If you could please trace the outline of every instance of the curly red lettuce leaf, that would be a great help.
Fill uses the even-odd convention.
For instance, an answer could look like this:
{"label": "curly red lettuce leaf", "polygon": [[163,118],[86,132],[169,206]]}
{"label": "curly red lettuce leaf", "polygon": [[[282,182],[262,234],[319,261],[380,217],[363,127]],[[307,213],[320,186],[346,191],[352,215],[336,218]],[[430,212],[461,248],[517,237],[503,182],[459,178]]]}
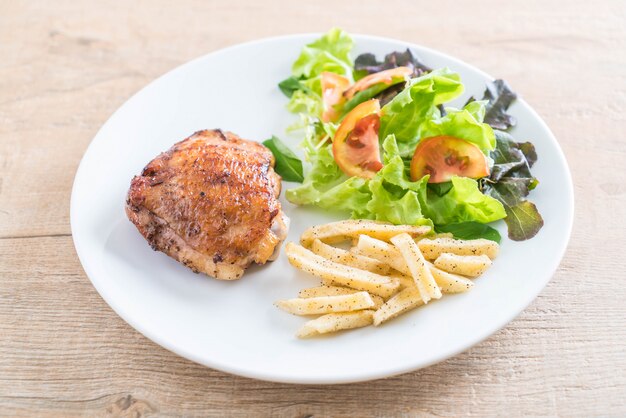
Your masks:
{"label": "curly red lettuce leaf", "polygon": [[[488,124],[494,129],[507,130],[516,125],[517,121],[513,116],[507,113],[509,107],[517,98],[516,93],[512,91],[508,83],[500,78],[486,84],[486,88],[482,100],[487,101],[484,122]],[[466,104],[475,100],[472,96]]]}
{"label": "curly red lettuce leaf", "polygon": [[535,204],[526,199],[530,191],[538,185],[538,181],[531,173],[530,169],[537,159],[537,155],[533,145],[529,142],[521,143],[515,142],[509,134],[502,131],[494,130],[496,137],[496,148],[490,155],[494,163],[490,176],[480,181],[481,189],[483,193],[496,199],[502,203],[507,215],[505,219],[508,229],[509,238],[516,241],[521,241],[529,239],[535,236],[543,226],[544,222]]}
{"label": "curly red lettuce leaf", "polygon": [[358,74],[354,78],[360,78],[366,75],[398,67],[408,67],[413,69],[413,73],[412,77],[417,77],[425,73],[432,71],[432,69],[424,64],[408,49],[405,52],[395,51],[386,55],[383,61],[378,61],[375,55],[370,53],[365,53],[360,55],[355,59],[354,68]]}

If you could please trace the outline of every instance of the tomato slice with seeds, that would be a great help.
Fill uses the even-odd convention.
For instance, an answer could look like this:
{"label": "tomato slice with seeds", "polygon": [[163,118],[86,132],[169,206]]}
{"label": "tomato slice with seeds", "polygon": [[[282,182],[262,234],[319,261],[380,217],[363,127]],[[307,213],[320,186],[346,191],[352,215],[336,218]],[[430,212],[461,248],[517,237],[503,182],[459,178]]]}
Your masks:
{"label": "tomato slice with seeds", "polygon": [[366,89],[376,84],[383,83],[390,85],[399,83],[408,79],[414,71],[408,67],[399,67],[371,74],[361,79],[355,83],[348,89],[345,91],[344,96],[349,100],[357,93]]}
{"label": "tomato slice with seeds", "polygon": [[345,116],[336,132],[333,142],[333,156],[340,169],[347,175],[365,178],[372,178],[383,166],[380,156],[378,133],[380,125],[380,105],[376,98],[362,103],[357,106]]}
{"label": "tomato slice with seeds", "polygon": [[450,136],[438,136],[422,139],[415,150],[411,163],[410,172],[412,181],[420,180],[424,175],[430,174],[429,183],[440,183],[448,181],[454,176],[468,177],[477,179],[489,175],[490,171],[485,157],[481,150],[474,144],[462,139]]}
{"label": "tomato slice with seeds", "polygon": [[343,94],[350,84],[350,80],[347,78],[338,74],[330,72],[323,72],[321,75],[321,85],[323,104],[322,122],[335,122],[341,114],[334,108],[345,100]]}

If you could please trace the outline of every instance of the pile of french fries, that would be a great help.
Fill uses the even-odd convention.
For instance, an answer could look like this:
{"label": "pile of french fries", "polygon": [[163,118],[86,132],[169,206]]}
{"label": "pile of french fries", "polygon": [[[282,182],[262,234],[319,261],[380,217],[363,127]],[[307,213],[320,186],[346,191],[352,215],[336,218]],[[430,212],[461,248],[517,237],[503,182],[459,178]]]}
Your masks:
{"label": "pile of french fries", "polygon": [[[297,268],[320,278],[322,282],[320,286],[301,290],[297,298],[278,301],[276,305],[287,312],[297,315],[322,315],[317,318],[306,322],[296,335],[303,338],[371,325],[377,326],[399,315],[439,298],[444,294],[467,292],[475,284],[469,279],[478,277],[489,267],[499,251],[498,243],[486,239],[458,240],[444,234],[434,235],[429,227],[404,225],[394,225],[370,220],[347,220],[308,228],[301,236],[301,246],[292,242],[287,244],[285,250],[290,263]],[[330,245],[348,241],[353,245],[347,249]]]}

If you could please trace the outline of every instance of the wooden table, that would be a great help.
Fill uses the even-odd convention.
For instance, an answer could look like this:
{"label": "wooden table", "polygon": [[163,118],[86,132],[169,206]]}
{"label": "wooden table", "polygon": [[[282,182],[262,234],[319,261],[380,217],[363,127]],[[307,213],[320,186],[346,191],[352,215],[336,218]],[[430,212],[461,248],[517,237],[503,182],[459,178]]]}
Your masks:
{"label": "wooden table", "polygon": [[[398,1],[374,2],[317,0],[308,2],[274,0],[271,5],[256,1],[54,2],[3,1],[0,9],[0,415],[117,416],[254,416],[317,417],[445,415],[618,416],[626,416],[626,168],[626,3],[620,0],[523,1],[514,2]],[[385,380],[337,386],[302,386],[268,383],[228,375],[187,361],[147,340],[114,314],[93,288],[75,254],[69,224],[69,202],[73,176],[83,152],[101,125],[128,97],[156,77],[190,59],[235,43],[273,35],[326,30],[336,24],[349,31],[400,38],[447,52],[509,81],[551,126],[570,163],[576,192],[576,219],[569,249],[556,275],[534,303],[505,328],[469,351],[429,368]]]}

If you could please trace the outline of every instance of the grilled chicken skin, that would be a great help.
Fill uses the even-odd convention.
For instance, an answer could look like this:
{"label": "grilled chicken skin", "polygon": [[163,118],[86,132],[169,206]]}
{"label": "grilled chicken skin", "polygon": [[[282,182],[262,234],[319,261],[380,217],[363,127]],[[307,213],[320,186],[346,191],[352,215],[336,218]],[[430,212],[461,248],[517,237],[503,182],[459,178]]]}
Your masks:
{"label": "grilled chicken skin", "polygon": [[282,211],[278,198],[280,191],[280,177],[273,171],[274,159],[272,153],[260,144],[242,139],[232,133],[219,130],[204,130],[196,133],[155,158],[144,168],[142,174],[132,179],[126,202],[126,215],[154,249],[164,252],[193,270],[223,280],[238,279],[252,262],[262,264],[273,258],[286,235],[288,220]]}

